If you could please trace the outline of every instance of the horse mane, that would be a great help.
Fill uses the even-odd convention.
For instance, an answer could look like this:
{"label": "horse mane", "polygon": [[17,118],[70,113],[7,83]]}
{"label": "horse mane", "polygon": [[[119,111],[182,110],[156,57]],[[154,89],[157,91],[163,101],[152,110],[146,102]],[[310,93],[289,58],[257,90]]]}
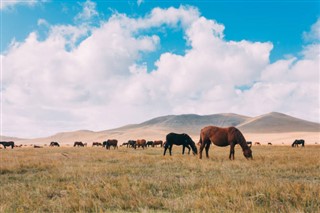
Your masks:
{"label": "horse mane", "polygon": [[232,131],[235,138],[237,142],[242,148],[243,149],[249,149],[249,145],[248,147],[246,140],[243,135],[238,129],[234,128],[232,128]]}

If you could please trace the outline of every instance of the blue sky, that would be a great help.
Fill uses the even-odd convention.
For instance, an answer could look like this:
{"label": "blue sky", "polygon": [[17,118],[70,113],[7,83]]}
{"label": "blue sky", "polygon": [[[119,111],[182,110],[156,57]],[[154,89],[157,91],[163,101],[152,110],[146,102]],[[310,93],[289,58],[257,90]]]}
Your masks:
{"label": "blue sky", "polygon": [[[318,19],[320,11],[320,1],[242,1],[244,0],[235,1],[143,1],[140,5],[135,1],[118,0],[120,1],[96,1],[96,8],[100,18],[94,21],[106,20],[116,11],[127,14],[128,16],[135,17],[145,16],[152,8],[157,7],[167,8],[171,6],[178,7],[182,4],[196,6],[202,15],[225,25],[225,39],[239,41],[243,39],[253,41],[272,42],[274,45],[270,58],[273,61],[283,57],[288,54],[293,54],[298,56],[304,44],[302,33],[309,30],[311,25]],[[42,29],[37,24],[39,19],[45,19],[51,24],[75,24],[74,17],[82,10],[81,1],[76,2],[64,1],[50,1],[43,3],[39,3],[31,5],[17,4],[13,7],[9,7],[2,10],[2,29],[1,51],[5,51],[12,40],[23,41],[31,31],[38,31],[40,34]],[[168,49],[176,49],[178,51],[184,48],[185,42],[181,37],[174,36],[174,35],[166,37],[166,44],[161,45],[165,52]],[[179,47],[174,47],[178,41]]]}
{"label": "blue sky", "polygon": [[[314,1],[176,1],[120,1],[1,1],[1,24],[2,120],[1,134],[24,137],[46,136],[57,132],[81,129],[102,130],[132,123],[138,123],[153,117],[169,114],[184,114],[188,113],[209,114],[228,112],[254,116],[273,111],[277,111],[320,123],[319,78],[319,29],[320,1]],[[11,121],[18,120],[24,127],[18,130]]]}

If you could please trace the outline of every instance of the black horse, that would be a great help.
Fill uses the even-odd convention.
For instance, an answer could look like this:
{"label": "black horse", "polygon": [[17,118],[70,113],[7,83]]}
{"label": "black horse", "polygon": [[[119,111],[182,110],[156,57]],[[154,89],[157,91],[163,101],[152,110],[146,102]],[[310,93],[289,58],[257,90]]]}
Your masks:
{"label": "black horse", "polygon": [[127,148],[134,148],[136,144],[136,141],[134,140],[129,140],[127,143]]}
{"label": "black horse", "polygon": [[0,145],[1,144],[4,146],[5,150],[7,146],[11,146],[11,149],[15,148],[14,147],[14,142],[12,141],[0,141]]}
{"label": "black horse", "polygon": [[305,141],[302,139],[298,140],[296,140],[292,143],[292,147],[298,147],[300,143],[302,146],[303,147],[304,147]]}
{"label": "black horse", "polygon": [[146,147],[153,146],[153,141],[147,141],[146,143]]}
{"label": "black horse", "polygon": [[198,151],[194,141],[190,138],[190,136],[184,133],[183,134],[169,133],[166,137],[166,142],[164,146],[164,156],[166,153],[166,151],[169,147],[169,152],[171,156],[172,154],[172,148],[173,144],[180,146],[181,144],[183,147],[182,153],[183,155],[186,147],[189,149],[188,155],[190,152],[190,146],[192,150],[194,155],[196,155]]}
{"label": "black horse", "polygon": [[60,147],[59,143],[54,141],[52,141],[49,146],[51,147],[55,147],[54,146]]}

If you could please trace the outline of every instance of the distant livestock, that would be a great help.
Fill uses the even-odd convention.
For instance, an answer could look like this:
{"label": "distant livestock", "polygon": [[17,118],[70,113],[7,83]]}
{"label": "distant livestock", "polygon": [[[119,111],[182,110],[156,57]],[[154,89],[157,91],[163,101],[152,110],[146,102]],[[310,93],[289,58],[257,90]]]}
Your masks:
{"label": "distant livestock", "polygon": [[190,136],[184,133],[182,134],[173,133],[169,133],[166,137],[166,142],[164,146],[164,151],[163,155],[165,156],[167,149],[169,149],[169,152],[171,156],[172,154],[172,146],[174,145],[178,145],[178,146],[182,145],[183,147],[182,153],[183,155],[185,151],[185,147],[189,149],[188,154],[190,153],[190,146],[195,156],[197,153],[197,148],[194,141],[192,140]]}
{"label": "distant livestock", "polygon": [[131,148],[129,147],[134,148],[135,147],[136,141],[134,140],[129,140],[127,143],[127,148]]}
{"label": "distant livestock", "polygon": [[6,150],[6,147],[10,147],[11,145],[11,149],[13,149],[15,144],[14,143],[13,141],[0,141],[0,144],[3,145],[3,146]]}
{"label": "distant livestock", "polygon": [[153,142],[152,147],[154,147],[160,145],[160,147],[163,147],[163,141],[161,140],[157,140]]}
{"label": "distant livestock", "polygon": [[106,148],[106,149],[110,149],[111,145],[112,147],[113,145],[114,149],[118,148],[118,141],[115,139],[108,139],[108,140],[103,142],[103,146],[107,147]]}
{"label": "distant livestock", "polygon": [[212,143],[216,145],[217,146],[223,147],[228,146],[230,145],[230,149],[229,160],[234,159],[234,152],[235,154],[234,148],[236,144],[240,145],[243,151],[244,156],[248,159],[252,159],[252,152],[245,139],[241,132],[236,128],[234,127],[222,128],[214,126],[208,126],[204,128],[203,128],[200,133],[200,144],[201,142],[200,151],[200,159],[202,159],[202,152],[205,147],[206,153],[206,157],[209,158],[208,151],[209,153],[210,144]]}
{"label": "distant livestock", "polygon": [[136,149],[138,147],[142,147],[144,149],[146,146],[146,140],[144,139],[140,139],[136,141],[134,148]]}
{"label": "distant livestock", "polygon": [[103,144],[99,142],[93,142],[92,145],[92,147],[97,146],[103,146]]}
{"label": "distant livestock", "polygon": [[293,147],[297,147],[301,144],[302,147],[304,147],[305,143],[306,142],[302,139],[298,140],[295,140],[292,144],[291,146]]}
{"label": "distant livestock", "polygon": [[154,146],[153,145],[154,142],[152,141],[147,141],[146,143],[146,147]]}
{"label": "distant livestock", "polygon": [[254,145],[261,145],[261,143],[259,142],[255,142]]}
{"label": "distant livestock", "polygon": [[268,142],[268,145],[272,145],[272,143],[270,142]]}
{"label": "distant livestock", "polygon": [[74,147],[77,147],[75,146],[79,147],[83,147],[86,145],[80,141],[76,141],[75,143],[74,141]]}
{"label": "distant livestock", "polygon": [[60,147],[60,146],[58,142],[52,141],[49,146],[52,147],[56,147],[54,146]]}

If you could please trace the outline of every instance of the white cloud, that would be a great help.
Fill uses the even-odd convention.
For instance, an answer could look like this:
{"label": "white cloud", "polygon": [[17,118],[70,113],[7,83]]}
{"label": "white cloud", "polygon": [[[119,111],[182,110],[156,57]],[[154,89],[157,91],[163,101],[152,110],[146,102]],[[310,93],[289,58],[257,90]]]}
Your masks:
{"label": "white cloud", "polygon": [[96,10],[96,3],[89,0],[87,0],[87,1],[81,4],[83,9],[75,18],[75,20],[84,21],[88,21],[93,18],[93,17],[98,16],[98,12]]}
{"label": "white cloud", "polygon": [[316,22],[317,23],[314,23],[311,27],[310,31],[309,32],[305,32],[303,33],[303,37],[306,42],[319,42],[320,40],[320,18],[318,18]]}
{"label": "white cloud", "polygon": [[[22,43],[14,42],[2,57],[3,67],[3,134],[26,137],[52,134],[56,132],[80,129],[100,130],[143,121],[152,117],[167,114],[193,113],[208,114],[223,112],[232,112],[249,115],[255,115],[272,111],[280,111],[311,120],[319,117],[319,95],[318,91],[319,79],[319,52],[316,44],[305,46],[302,59],[292,58],[280,60],[270,64],[269,55],[274,45],[268,42],[228,41],[224,39],[224,26],[215,21],[203,18],[195,7],[182,7],[164,9],[156,8],[144,17],[134,19],[122,14],[115,14],[108,20],[95,27],[81,24],[75,26],[67,25],[51,25],[47,39],[37,39],[37,34],[33,31]],[[156,51],[161,43],[159,36],[147,30],[163,26],[167,30],[182,29],[186,40],[191,47],[182,55],[163,53],[156,62],[156,69],[149,73],[141,54]],[[48,24],[44,19],[38,22]],[[87,17],[96,12],[89,12]],[[19,129],[14,125],[19,122]]]}

